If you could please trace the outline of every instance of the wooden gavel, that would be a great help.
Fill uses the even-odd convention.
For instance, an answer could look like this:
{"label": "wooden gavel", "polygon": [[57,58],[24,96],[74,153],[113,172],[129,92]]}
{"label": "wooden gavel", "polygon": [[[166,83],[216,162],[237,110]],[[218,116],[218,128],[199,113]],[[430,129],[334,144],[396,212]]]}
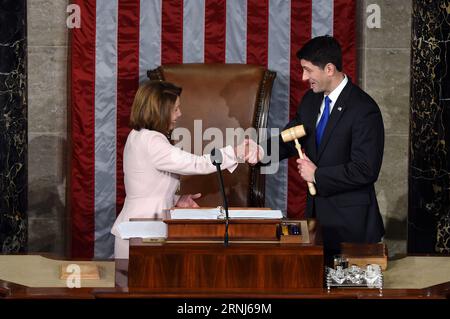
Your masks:
{"label": "wooden gavel", "polygon": [[[295,146],[301,159],[304,159],[303,152],[302,154],[300,142],[299,144],[298,139],[306,135],[306,133],[303,125],[298,125],[294,127],[292,127],[281,132],[281,136],[283,141],[286,142],[294,141],[295,142]],[[314,183],[310,182],[307,182],[309,192],[312,196],[316,195],[316,189]]]}

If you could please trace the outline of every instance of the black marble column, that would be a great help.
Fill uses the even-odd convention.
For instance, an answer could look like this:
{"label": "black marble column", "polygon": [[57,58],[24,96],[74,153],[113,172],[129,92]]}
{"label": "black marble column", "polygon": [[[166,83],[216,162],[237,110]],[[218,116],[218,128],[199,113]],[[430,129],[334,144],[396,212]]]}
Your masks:
{"label": "black marble column", "polygon": [[411,109],[410,144],[409,208],[408,231],[408,253],[443,253],[450,252],[450,134],[450,0],[413,0],[411,67]]}
{"label": "black marble column", "polygon": [[21,252],[25,251],[27,240],[27,131],[26,58],[26,0],[1,0],[0,5],[0,253]]}

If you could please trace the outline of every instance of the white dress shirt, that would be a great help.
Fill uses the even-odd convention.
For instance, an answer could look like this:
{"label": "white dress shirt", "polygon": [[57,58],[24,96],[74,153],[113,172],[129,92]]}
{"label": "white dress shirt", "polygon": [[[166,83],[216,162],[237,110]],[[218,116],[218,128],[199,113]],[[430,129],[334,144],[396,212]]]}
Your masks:
{"label": "white dress shirt", "polygon": [[[348,77],[344,74],[344,78],[341,82],[328,96],[331,100],[330,105],[330,115],[331,113],[334,105],[338,98],[348,81]],[[324,98],[321,105],[319,114],[316,122],[316,126],[317,126],[319,122],[323,112],[325,105],[325,98],[326,96],[324,94]]]}
{"label": "white dress shirt", "polygon": [[[348,82],[348,78],[344,73],[344,78],[341,82],[328,96],[331,100],[330,105],[330,109],[329,111],[331,115],[334,105],[345,86]],[[326,95],[325,94],[321,105],[320,110],[318,117],[316,121],[316,126],[317,126],[319,122],[323,112],[325,105],[325,99]],[[316,183],[315,177],[315,173],[314,172],[313,179],[313,183]]]}

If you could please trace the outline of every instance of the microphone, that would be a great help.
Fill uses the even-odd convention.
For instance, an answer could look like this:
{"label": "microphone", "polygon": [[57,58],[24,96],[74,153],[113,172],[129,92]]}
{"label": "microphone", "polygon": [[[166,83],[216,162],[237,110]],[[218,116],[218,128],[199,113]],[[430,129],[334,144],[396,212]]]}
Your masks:
{"label": "microphone", "polygon": [[225,210],[225,226],[224,245],[228,247],[228,225],[229,221],[228,208],[228,204],[227,199],[225,193],[223,178],[222,173],[220,166],[222,164],[223,160],[222,154],[219,149],[213,148],[211,152],[211,160],[213,165],[215,165],[218,173],[219,183],[222,197],[223,201],[223,206]]}

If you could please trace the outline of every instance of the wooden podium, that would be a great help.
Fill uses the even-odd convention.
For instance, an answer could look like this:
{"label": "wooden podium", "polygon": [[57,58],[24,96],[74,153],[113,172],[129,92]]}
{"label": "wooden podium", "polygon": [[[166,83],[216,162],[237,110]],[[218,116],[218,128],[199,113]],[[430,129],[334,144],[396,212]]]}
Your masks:
{"label": "wooden podium", "polygon": [[280,242],[277,233],[281,219],[229,219],[229,243],[227,247],[223,244],[225,225],[225,220],[173,220],[169,218],[164,220],[168,226],[168,236],[165,242],[149,242],[141,238],[130,239],[130,247],[128,277],[128,287],[160,288],[207,289],[248,288],[266,289],[289,288],[323,288],[323,249],[313,220],[304,221],[312,227],[307,227],[309,242],[284,244]]}

